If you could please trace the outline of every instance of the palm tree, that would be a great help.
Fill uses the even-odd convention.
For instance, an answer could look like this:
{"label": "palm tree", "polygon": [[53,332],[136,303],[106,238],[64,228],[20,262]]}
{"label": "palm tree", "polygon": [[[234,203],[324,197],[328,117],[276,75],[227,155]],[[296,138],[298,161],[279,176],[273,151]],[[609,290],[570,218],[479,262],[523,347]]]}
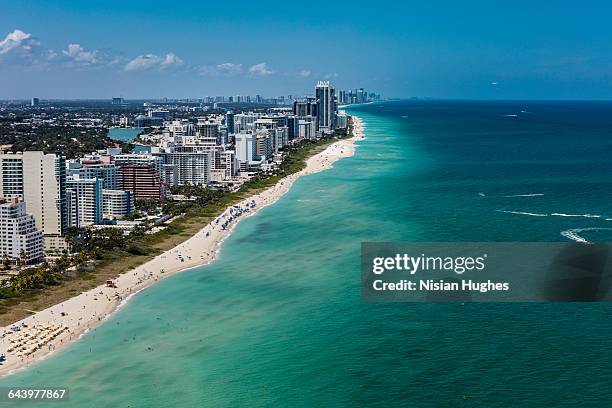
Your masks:
{"label": "palm tree", "polygon": [[4,252],[2,259],[2,263],[6,269],[10,267],[10,258],[6,252]]}
{"label": "palm tree", "polygon": [[28,260],[27,254],[23,248],[20,252],[19,257],[19,261],[20,265],[24,265],[27,264],[27,260]]}

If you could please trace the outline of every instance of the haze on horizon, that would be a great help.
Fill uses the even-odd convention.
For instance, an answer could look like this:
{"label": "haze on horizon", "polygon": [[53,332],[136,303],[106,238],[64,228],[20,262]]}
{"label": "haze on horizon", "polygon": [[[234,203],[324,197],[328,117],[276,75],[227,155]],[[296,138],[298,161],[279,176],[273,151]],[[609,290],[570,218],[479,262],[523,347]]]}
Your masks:
{"label": "haze on horizon", "polygon": [[5,3],[0,18],[0,99],[55,98],[108,98],[119,95],[129,99],[166,97],[179,98],[243,94],[271,96],[310,94],[317,80],[328,79],[341,89],[361,87],[388,97],[428,96],[442,98],[495,99],[612,99],[612,26],[607,22],[612,6],[600,0],[582,4],[562,0],[546,6],[527,1],[517,1],[501,5],[488,1],[453,2],[449,1],[424,2],[408,1],[401,5],[388,1],[365,4],[343,1],[333,2],[314,0],[309,2],[235,1],[230,4],[188,1],[177,3],[138,0],[129,2],[107,1],[84,4],[65,1],[25,1]]}

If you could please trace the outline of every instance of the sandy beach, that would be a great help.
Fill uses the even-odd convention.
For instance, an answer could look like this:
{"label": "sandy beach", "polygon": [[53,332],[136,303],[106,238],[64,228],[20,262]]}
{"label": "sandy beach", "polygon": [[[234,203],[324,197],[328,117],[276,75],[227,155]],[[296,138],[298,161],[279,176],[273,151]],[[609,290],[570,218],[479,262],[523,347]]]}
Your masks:
{"label": "sandy beach", "polygon": [[333,143],[320,153],[307,160],[305,169],[282,179],[275,185],[225,210],[220,216],[183,243],[163,253],[146,263],[117,277],[114,281],[116,287],[99,286],[56,305],[36,313],[20,321],[0,329],[0,354],[6,354],[6,361],[0,365],[0,376],[4,376],[33,363],[77,340],[80,336],[98,325],[121,305],[128,301],[130,296],[166,277],[181,271],[212,262],[215,258],[220,245],[240,220],[275,202],[290,189],[292,185],[299,177],[330,169],[335,161],[353,155],[355,150],[355,142],[364,138],[362,120],[353,116],[354,122],[353,137]]}

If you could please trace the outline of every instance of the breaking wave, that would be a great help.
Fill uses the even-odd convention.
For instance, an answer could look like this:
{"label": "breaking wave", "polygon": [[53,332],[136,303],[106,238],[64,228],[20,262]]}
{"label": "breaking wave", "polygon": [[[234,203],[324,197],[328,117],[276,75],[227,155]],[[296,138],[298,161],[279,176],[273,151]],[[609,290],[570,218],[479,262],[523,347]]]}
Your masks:
{"label": "breaking wave", "polygon": [[499,212],[513,214],[530,216],[543,217],[549,216],[547,215],[549,214],[538,213],[524,212],[518,211],[498,210],[497,211]]}
{"label": "breaking wave", "polygon": [[544,196],[544,194],[542,193],[535,193],[531,194],[522,194],[506,195],[500,196],[505,198],[522,197],[529,197]]}

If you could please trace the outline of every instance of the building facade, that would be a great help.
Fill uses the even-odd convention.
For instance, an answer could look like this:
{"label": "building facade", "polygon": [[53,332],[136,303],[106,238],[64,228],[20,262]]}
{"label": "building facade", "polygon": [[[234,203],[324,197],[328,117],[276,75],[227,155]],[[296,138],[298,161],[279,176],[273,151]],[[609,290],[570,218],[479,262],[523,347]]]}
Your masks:
{"label": "building facade", "polygon": [[317,111],[318,129],[325,133],[329,133],[333,132],[335,125],[336,102],[335,95],[335,90],[332,84],[327,81],[319,81],[316,87]]}
{"label": "building facade", "polygon": [[102,206],[102,180],[97,178],[85,179],[76,176],[72,176],[67,178],[67,188],[66,197],[68,213],[68,224],[72,227],[82,228],[90,225],[101,224],[103,219]]}
{"label": "building facade", "polygon": [[121,166],[120,171],[120,189],[129,191],[134,195],[134,199],[160,199],[164,197],[166,193],[165,186],[158,173],[154,164],[146,164],[130,164]]}
{"label": "building facade", "polygon": [[32,214],[35,220],[37,228],[43,232],[45,252],[49,254],[60,253],[68,249],[67,245],[63,237],[65,230],[68,225],[66,199],[66,172],[65,159],[61,156],[54,154],[46,154],[41,151],[25,151],[23,155],[23,197],[27,205],[28,213]]}
{"label": "building facade", "polygon": [[43,233],[36,228],[35,218],[31,215],[26,213],[26,204],[17,197],[5,199],[0,199],[0,254],[5,262],[12,264],[32,264],[42,261],[44,256]]}
{"label": "building facade", "polygon": [[130,214],[134,211],[134,196],[130,191],[122,190],[112,190],[102,189],[102,207],[103,217],[106,219],[120,219]]}

